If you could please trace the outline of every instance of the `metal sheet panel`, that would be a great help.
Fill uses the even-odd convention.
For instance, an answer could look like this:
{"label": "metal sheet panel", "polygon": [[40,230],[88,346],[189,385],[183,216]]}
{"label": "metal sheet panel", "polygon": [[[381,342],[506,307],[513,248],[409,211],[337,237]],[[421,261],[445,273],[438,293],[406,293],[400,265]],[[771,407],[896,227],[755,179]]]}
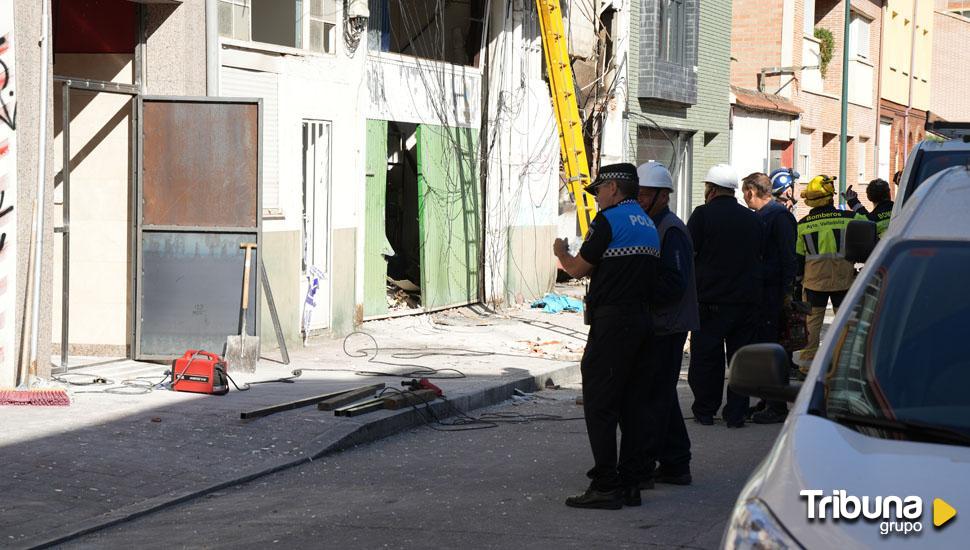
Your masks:
{"label": "metal sheet panel", "polygon": [[364,285],[364,315],[368,317],[387,313],[386,285],[387,263],[382,254],[386,240],[385,214],[387,175],[387,122],[379,120],[367,120],[366,160],[365,216]]}
{"label": "metal sheet panel", "polygon": [[[222,353],[227,335],[239,333],[244,253],[238,248],[241,242],[254,242],[261,248],[261,147],[261,99],[138,97],[138,169],[134,207],[136,254],[133,346],[135,359],[166,359],[181,355],[187,349],[202,347]],[[260,289],[253,271],[251,282],[250,334],[259,334]]]}
{"label": "metal sheet panel", "polygon": [[479,298],[481,247],[481,196],[478,173],[478,159],[477,136],[472,130],[464,128],[449,128],[431,125],[418,125],[417,141],[422,304],[426,311],[477,302]]}
{"label": "metal sheet panel", "polygon": [[[242,280],[243,275],[241,243],[255,241],[255,234],[168,232],[146,232],[143,237],[142,254],[143,277],[140,300],[142,304],[140,350],[142,357],[170,357],[176,350],[201,349],[222,354],[229,334],[239,334]],[[256,307],[248,309],[248,329],[250,334],[256,335]],[[258,272],[254,269],[250,274],[250,298],[255,297]],[[257,266],[258,249],[254,254],[252,266]]]}
{"label": "metal sheet panel", "polygon": [[142,223],[146,225],[172,225],[202,227],[256,227],[257,221],[259,110],[257,104],[201,102],[151,101],[146,99],[143,104]]}

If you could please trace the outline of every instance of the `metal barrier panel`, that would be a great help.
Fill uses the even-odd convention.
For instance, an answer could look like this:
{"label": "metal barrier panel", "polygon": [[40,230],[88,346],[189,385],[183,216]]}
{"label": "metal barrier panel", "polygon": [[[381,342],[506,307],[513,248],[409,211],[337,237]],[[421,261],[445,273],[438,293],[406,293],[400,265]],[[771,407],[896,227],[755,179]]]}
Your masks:
{"label": "metal barrier panel", "polygon": [[[139,175],[137,185],[136,245],[135,359],[167,359],[182,355],[186,349],[200,349],[223,354],[227,336],[240,333],[244,252],[238,246],[245,241],[261,244],[261,102],[255,99],[142,97],[139,102]],[[259,334],[259,306],[248,309],[248,328],[251,335]],[[250,302],[259,305],[258,271],[251,272]]]}

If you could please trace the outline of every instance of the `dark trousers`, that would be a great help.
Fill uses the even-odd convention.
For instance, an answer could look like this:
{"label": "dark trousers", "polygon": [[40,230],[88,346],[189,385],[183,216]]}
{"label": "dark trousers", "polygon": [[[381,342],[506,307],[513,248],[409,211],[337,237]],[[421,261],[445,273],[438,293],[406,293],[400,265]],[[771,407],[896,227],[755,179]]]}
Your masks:
{"label": "dark trousers", "polygon": [[[643,476],[643,428],[647,409],[643,403],[646,378],[643,366],[648,359],[652,330],[649,313],[637,313],[594,318],[590,327],[589,337],[581,363],[585,420],[595,465],[587,474],[592,481],[592,488],[602,491],[614,490],[622,486],[635,485]],[[619,457],[617,455],[617,426],[622,432]]]}
{"label": "dark trousers", "polygon": [[815,291],[806,288],[804,291],[806,299],[813,308],[826,308],[830,299],[834,310],[840,308],[843,301],[847,294],[848,290],[838,291]]}
{"label": "dark trousers", "polygon": [[[758,333],[757,342],[762,343],[779,343],[782,335],[782,325],[784,317],[784,305],[785,293],[782,287],[766,287],[761,308],[762,315]],[[767,407],[782,414],[787,413],[787,404],[782,401],[768,401]]]}
{"label": "dark trousers", "polygon": [[[692,407],[695,416],[714,417],[721,405],[727,364],[740,347],[756,342],[759,322],[759,307],[755,305],[729,304],[700,304],[700,329],[692,333],[691,346],[691,356],[688,380],[695,398]],[[743,423],[749,404],[749,399],[728,389],[727,401],[722,412],[723,419],[731,423]]]}
{"label": "dark trousers", "polygon": [[645,470],[648,475],[652,474],[658,462],[660,470],[669,475],[678,475],[690,473],[691,444],[680,407],[677,389],[683,358],[683,351],[687,336],[686,332],[654,337],[651,347],[650,360],[647,371],[651,375],[649,381],[647,404],[649,417],[646,427],[645,458]]}

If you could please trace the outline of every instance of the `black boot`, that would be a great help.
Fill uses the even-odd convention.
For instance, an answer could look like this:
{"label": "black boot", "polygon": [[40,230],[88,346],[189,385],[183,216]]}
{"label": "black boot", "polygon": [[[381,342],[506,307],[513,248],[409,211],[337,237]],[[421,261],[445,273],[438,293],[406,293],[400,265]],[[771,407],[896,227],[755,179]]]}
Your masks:
{"label": "black boot", "polygon": [[640,488],[639,486],[629,486],[622,489],[623,497],[623,504],[626,506],[636,507],[642,504]]}
{"label": "black boot", "polygon": [[600,491],[591,487],[582,494],[568,497],[565,502],[566,506],[577,508],[618,510],[623,508],[624,502],[623,492],[620,490]]}

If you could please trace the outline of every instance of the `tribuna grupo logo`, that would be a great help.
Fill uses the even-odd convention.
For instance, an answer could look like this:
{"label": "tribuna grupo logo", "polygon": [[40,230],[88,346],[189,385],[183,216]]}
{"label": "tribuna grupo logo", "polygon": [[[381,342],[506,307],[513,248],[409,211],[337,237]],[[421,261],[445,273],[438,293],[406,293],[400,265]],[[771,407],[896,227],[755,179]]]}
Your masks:
{"label": "tribuna grupo logo", "polygon": [[[917,496],[864,496],[860,497],[847,494],[846,490],[834,490],[827,496],[823,490],[802,490],[799,495],[806,500],[807,517],[810,521],[829,520],[846,520],[851,521],[863,518],[871,522],[879,522],[880,535],[908,535],[921,532],[923,528],[922,518],[924,506],[923,499]],[[934,526],[940,527],[956,515],[956,511],[947,503],[938,498],[933,501]]]}

